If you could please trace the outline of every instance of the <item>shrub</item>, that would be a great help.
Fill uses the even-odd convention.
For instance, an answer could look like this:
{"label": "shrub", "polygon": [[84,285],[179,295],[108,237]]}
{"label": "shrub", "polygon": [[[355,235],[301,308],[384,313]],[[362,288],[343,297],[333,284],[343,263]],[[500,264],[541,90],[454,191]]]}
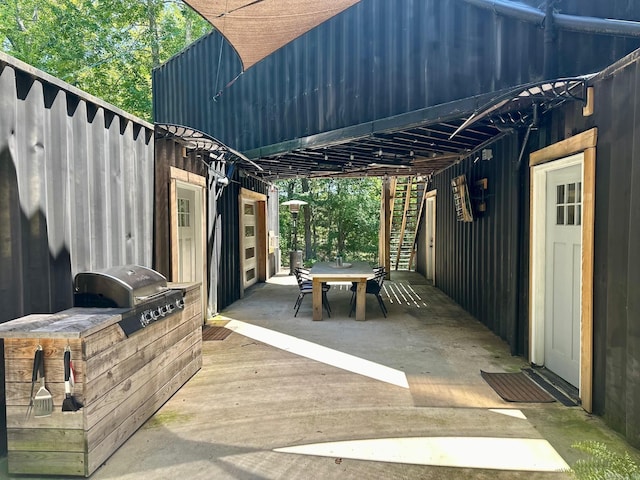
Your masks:
{"label": "shrub", "polygon": [[635,463],[627,452],[622,455],[611,451],[605,444],[595,441],[584,441],[573,445],[572,447],[588,454],[591,458],[578,460],[571,470],[572,475],[579,480],[640,480],[640,467]]}

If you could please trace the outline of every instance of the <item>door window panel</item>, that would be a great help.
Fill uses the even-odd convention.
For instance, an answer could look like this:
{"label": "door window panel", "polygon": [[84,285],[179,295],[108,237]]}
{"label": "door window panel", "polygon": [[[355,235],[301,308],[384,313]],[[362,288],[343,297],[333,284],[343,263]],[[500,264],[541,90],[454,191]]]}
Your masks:
{"label": "door window panel", "polygon": [[182,198],[178,198],[177,202],[178,212],[178,227],[190,227],[190,203],[189,199]]}
{"label": "door window panel", "polygon": [[245,282],[248,282],[254,279],[256,275],[256,271],[255,268],[253,268],[251,269],[246,271],[246,275]]}
{"label": "door window panel", "polygon": [[581,203],[582,199],[581,192],[581,182],[557,185],[556,190],[556,225],[581,225]]}

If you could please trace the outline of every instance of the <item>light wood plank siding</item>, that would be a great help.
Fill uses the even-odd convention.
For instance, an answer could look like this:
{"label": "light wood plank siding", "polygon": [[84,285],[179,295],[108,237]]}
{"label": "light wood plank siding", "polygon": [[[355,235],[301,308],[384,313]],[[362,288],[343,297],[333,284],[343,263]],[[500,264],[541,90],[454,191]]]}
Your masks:
{"label": "light wood plank siding", "polygon": [[[89,476],[147,420],[169,398],[200,369],[202,364],[201,301],[199,284],[180,286],[185,292],[185,307],[179,313],[153,323],[127,337],[117,323],[121,316],[107,308],[103,314],[97,309],[76,309],[66,310],[56,315],[32,315],[7,323],[0,335],[4,339],[7,391],[8,472],[14,474],[50,474],[70,476]],[[46,386],[53,396],[54,408],[52,415],[47,417],[25,417],[30,395],[33,356],[37,345],[42,345],[45,353],[45,368]],[[74,395],[85,407],[75,412],[62,412],[61,407],[65,395],[63,361],[64,349],[69,346],[76,375]],[[47,333],[47,326],[66,316],[78,315],[73,334],[57,331],[53,328]]]}

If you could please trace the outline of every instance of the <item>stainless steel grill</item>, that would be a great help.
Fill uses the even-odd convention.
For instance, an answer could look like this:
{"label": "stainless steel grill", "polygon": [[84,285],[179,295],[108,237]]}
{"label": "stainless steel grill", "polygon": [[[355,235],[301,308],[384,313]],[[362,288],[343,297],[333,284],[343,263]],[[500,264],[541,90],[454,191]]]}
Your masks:
{"label": "stainless steel grill", "polygon": [[135,265],[125,265],[92,271],[78,273],[74,280],[74,306],[79,307],[112,307],[126,309],[122,313],[122,319],[119,323],[127,336],[155,322],[180,311],[184,306],[183,293],[181,289],[168,289],[166,278],[158,272],[146,267]]}

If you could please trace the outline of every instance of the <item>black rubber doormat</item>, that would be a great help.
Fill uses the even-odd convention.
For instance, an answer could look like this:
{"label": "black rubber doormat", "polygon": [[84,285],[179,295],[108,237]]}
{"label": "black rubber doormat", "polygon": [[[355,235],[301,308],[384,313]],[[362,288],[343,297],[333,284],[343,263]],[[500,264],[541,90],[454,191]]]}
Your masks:
{"label": "black rubber doormat", "polygon": [[203,337],[203,341],[220,341],[226,339],[232,332],[232,330],[220,326],[204,325],[202,333]]}
{"label": "black rubber doormat", "polygon": [[532,380],[522,372],[510,373],[489,373],[481,370],[481,375],[490,386],[505,400],[511,402],[536,403],[543,403],[554,402],[555,398],[541,388]]}

